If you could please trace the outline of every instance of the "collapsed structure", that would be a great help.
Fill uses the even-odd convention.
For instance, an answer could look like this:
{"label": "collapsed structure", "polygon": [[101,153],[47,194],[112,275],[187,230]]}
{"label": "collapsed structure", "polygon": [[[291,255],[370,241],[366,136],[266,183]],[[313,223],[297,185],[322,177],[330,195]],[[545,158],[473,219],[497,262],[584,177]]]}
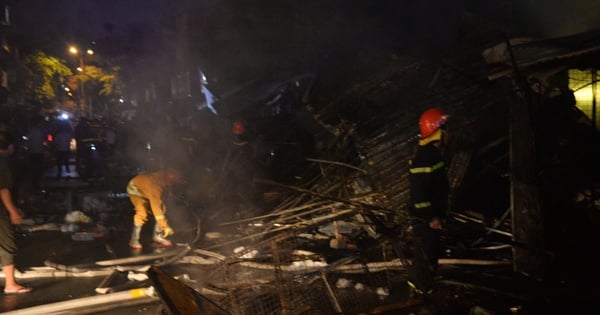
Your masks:
{"label": "collapsed structure", "polygon": [[[594,32],[576,37],[518,44],[510,40],[478,43],[435,63],[385,52],[375,52],[323,71],[304,106],[321,128],[311,128],[319,148],[303,168],[294,170],[293,179],[285,183],[268,178],[253,178],[252,184],[260,187],[262,200],[251,209],[225,209],[208,205],[203,211],[202,237],[195,236],[168,254],[105,262],[77,267],[48,263],[52,267],[81,272],[96,268],[112,270],[98,293],[107,294],[139,285],[109,286],[116,273],[128,273],[142,265],[155,265],[138,273],[147,273],[165,305],[172,313],[201,314],[341,314],[409,312],[424,305],[422,299],[415,299],[406,285],[406,274],[411,268],[411,241],[406,209],[408,198],[408,163],[415,145],[418,115],[434,104],[451,113],[448,147],[451,207],[445,233],[445,258],[441,260],[443,278],[430,308],[467,311],[475,306],[499,311],[512,307],[530,312],[533,308],[553,309],[560,305],[553,293],[539,290],[537,295],[527,289],[541,287],[546,282],[567,281],[569,290],[579,292],[597,278],[581,276],[595,264],[578,247],[596,248],[598,169],[593,162],[599,158],[597,129],[577,106],[567,83],[567,68],[597,69],[600,51],[600,37]],[[172,286],[161,270],[184,271],[190,275]],[[476,306],[466,300],[474,294],[481,294]],[[500,285],[528,280],[526,287]],[[574,268],[571,260],[584,261],[583,268]],[[507,58],[493,57],[494,51]]]}

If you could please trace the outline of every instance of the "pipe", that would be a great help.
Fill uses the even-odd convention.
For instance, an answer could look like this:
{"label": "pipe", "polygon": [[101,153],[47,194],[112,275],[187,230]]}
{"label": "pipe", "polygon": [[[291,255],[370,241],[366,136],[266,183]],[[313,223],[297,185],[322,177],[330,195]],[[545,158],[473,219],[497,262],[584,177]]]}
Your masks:
{"label": "pipe", "polygon": [[114,304],[120,302],[137,299],[157,300],[159,298],[155,295],[154,288],[151,286],[146,288],[139,288],[121,292],[86,297],[73,300],[64,301],[36,306],[3,313],[5,315],[27,315],[50,314],[58,314],[79,309],[84,309],[99,305],[111,303]]}
{"label": "pipe", "polygon": [[75,265],[67,265],[55,263],[50,260],[44,261],[44,265],[50,267],[60,270],[75,273],[82,272],[80,273],[88,272],[91,270],[101,270],[108,269],[106,274],[111,273],[115,266],[134,264],[145,264],[156,260],[174,257],[178,257],[179,254],[189,252],[189,244],[184,246],[176,246],[179,247],[172,250],[168,250],[162,253],[142,255],[138,256],[121,258],[99,261],[91,264]]}
{"label": "pipe", "polygon": [[124,264],[130,264],[150,261],[175,256],[183,251],[183,252],[187,251],[189,246],[176,246],[180,247],[175,250],[169,250],[161,253],[155,254],[142,255],[138,256],[130,257],[115,259],[100,261],[96,261],[95,264],[99,266],[112,266]]}
{"label": "pipe", "polygon": [[336,314],[343,314],[343,311],[336,296],[334,291],[329,282],[325,273],[321,273],[321,277],[326,287],[328,295],[333,306],[336,312]]}
{"label": "pipe", "polygon": [[[77,277],[91,277],[104,276],[110,274],[113,270],[89,270],[81,272],[76,272],[72,270],[59,270],[55,268],[47,266],[49,267],[32,267],[29,269],[22,272],[15,271],[15,278],[19,279],[40,278],[54,278]],[[4,278],[5,276],[3,272],[0,272],[0,278]]]}

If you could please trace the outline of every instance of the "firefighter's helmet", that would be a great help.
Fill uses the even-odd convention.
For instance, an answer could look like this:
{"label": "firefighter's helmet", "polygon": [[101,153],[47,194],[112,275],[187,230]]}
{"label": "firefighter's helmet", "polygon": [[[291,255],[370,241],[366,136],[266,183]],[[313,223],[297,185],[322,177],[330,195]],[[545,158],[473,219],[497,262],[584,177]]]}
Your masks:
{"label": "firefighter's helmet", "polygon": [[233,135],[238,136],[240,136],[244,134],[245,132],[245,127],[242,121],[240,120],[236,120],[235,122],[234,120],[232,127],[232,131]]}
{"label": "firefighter's helmet", "polygon": [[430,136],[437,130],[445,124],[447,120],[447,116],[441,109],[436,107],[437,108],[432,108],[427,110],[423,112],[419,120],[420,138],[422,139],[426,138]]}

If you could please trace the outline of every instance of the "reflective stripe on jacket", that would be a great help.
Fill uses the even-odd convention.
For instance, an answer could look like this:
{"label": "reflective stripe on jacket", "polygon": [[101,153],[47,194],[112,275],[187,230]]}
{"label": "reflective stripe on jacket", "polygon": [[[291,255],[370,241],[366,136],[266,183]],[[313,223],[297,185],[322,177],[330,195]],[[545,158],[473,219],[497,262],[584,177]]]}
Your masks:
{"label": "reflective stripe on jacket", "polygon": [[415,217],[422,219],[428,222],[435,217],[444,218],[446,214],[447,202],[447,198],[449,189],[447,179],[445,165],[440,151],[433,142],[418,146],[414,157],[409,163],[410,209],[410,214]]}

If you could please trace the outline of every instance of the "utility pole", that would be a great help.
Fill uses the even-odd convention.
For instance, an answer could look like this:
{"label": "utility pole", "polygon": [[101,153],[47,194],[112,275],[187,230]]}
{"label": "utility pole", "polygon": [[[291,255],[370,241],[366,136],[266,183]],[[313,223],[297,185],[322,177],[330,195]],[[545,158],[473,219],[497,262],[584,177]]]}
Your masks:
{"label": "utility pole", "polygon": [[[88,109],[85,92],[85,82],[83,78],[83,74],[85,67],[84,58],[84,52],[79,50],[76,46],[69,46],[69,53],[76,55],[79,59],[79,65],[77,70],[80,72],[80,97],[79,104],[80,112],[88,112],[89,116],[93,115],[92,114],[92,110],[90,106]],[[92,49],[86,49],[85,54],[92,55],[95,53]]]}
{"label": "utility pole", "polygon": [[80,75],[80,90],[81,88],[80,95],[80,102],[79,100],[80,106],[80,111],[85,113],[86,109],[86,104],[85,87],[85,83],[81,74],[83,73],[85,64],[84,66],[83,54],[79,54],[79,61]]}

